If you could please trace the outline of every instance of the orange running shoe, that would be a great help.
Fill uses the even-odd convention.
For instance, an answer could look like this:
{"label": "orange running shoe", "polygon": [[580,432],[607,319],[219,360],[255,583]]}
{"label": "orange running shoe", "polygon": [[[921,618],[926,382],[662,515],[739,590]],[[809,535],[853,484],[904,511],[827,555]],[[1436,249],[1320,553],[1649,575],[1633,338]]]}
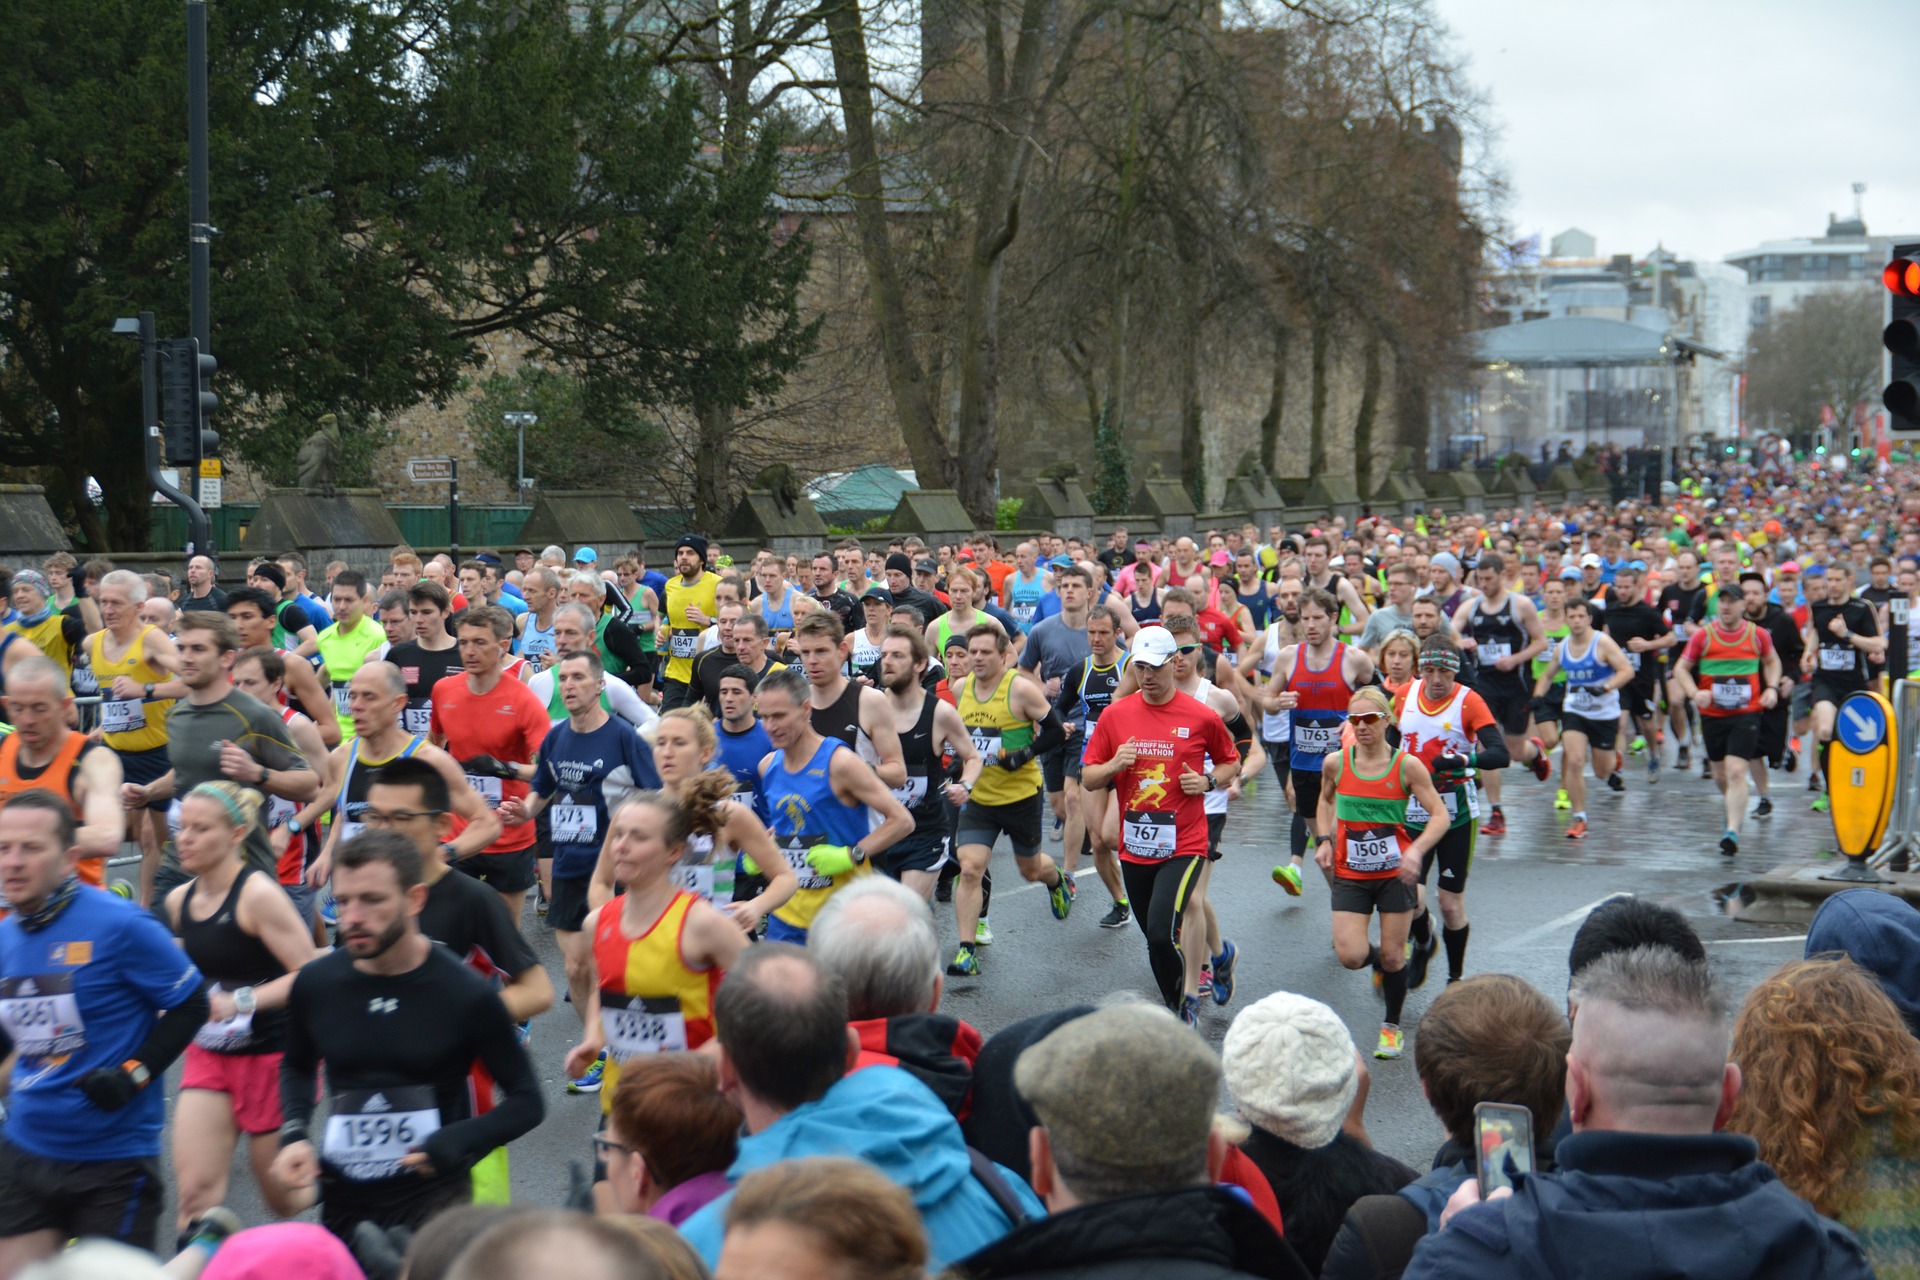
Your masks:
{"label": "orange running shoe", "polygon": [[1570,824],[1565,833],[1568,839],[1578,840],[1586,838],[1588,831],[1588,823],[1584,820],[1576,820]]}

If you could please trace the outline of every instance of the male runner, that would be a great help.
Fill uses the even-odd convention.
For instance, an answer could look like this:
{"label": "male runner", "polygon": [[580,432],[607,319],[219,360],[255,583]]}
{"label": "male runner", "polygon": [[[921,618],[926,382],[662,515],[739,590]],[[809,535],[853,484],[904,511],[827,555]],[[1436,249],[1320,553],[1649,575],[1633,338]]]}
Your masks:
{"label": "male runner", "polygon": [[13,1276],[29,1263],[51,1257],[75,1237],[102,1237],[154,1251],[165,1185],[158,1160],[166,1111],[165,1071],[187,1048],[209,1012],[205,981],[157,918],[132,904],[83,886],[74,872],[79,855],[73,811],[53,792],[35,789],[14,796],[0,811],[0,887],[12,909],[0,926],[0,1025],[12,1063],[4,1138],[0,1140],[0,1275]]}
{"label": "male runner", "polygon": [[1699,708],[1706,754],[1725,803],[1726,827],[1719,844],[1722,855],[1735,856],[1747,808],[1750,762],[1761,759],[1760,742],[1763,714],[1778,704],[1781,663],[1767,631],[1747,619],[1745,595],[1728,582],[1719,589],[1715,620],[1692,636],[1676,665],[1674,678],[1684,696]]}
{"label": "male runner", "polygon": [[1759,747],[1759,756],[1750,770],[1756,795],[1754,817],[1769,817],[1774,813],[1767,765],[1784,769],[1793,755],[1790,736],[1791,704],[1804,650],[1804,638],[1799,624],[1789,610],[1770,600],[1766,580],[1755,572],[1741,576],[1745,618],[1766,630],[1781,665],[1775,705],[1762,711]]}
{"label": "male runner", "polygon": [[[41,790],[62,798],[81,822],[71,840],[77,856],[76,871],[83,883],[100,888],[105,882],[105,859],[118,852],[127,820],[121,808],[122,767],[117,754],[70,727],[75,703],[65,673],[48,658],[34,657],[23,661],[15,670],[0,701],[13,732],[0,741],[0,804],[28,790]],[[153,873],[143,862],[141,881],[150,885]]]}
{"label": "male runner", "polygon": [[1591,755],[1594,774],[1617,792],[1625,788],[1619,776],[1617,746],[1621,711],[1619,690],[1632,684],[1636,677],[1625,653],[1611,637],[1595,629],[1593,603],[1578,595],[1565,604],[1568,633],[1549,650],[1549,661],[1535,681],[1535,689],[1543,694],[1556,678],[1564,681],[1561,735],[1564,781],[1573,813],[1565,835],[1570,839],[1585,839],[1587,831],[1585,767]]}
{"label": "male runner", "polygon": [[[181,615],[175,639],[186,696],[175,701],[167,716],[170,772],[148,784],[126,783],[121,788],[122,804],[131,811],[157,800],[172,799],[167,815],[170,830],[178,825],[179,799],[203,782],[227,779],[261,793],[265,801],[245,844],[246,861],[277,878],[277,859],[269,840],[267,822],[271,796],[305,804],[317,793],[321,781],[315,767],[298,751],[280,713],[235,688],[230,677],[231,656],[239,647],[239,630],[228,616],[195,612]],[[181,869],[173,842],[169,838],[154,883],[156,902],[191,877]]]}
{"label": "male runner", "polygon": [[959,819],[957,841],[962,872],[956,901],[961,945],[947,972],[956,976],[977,976],[981,970],[976,953],[982,882],[996,838],[1005,833],[1011,843],[1022,878],[1048,887],[1051,910],[1058,921],[1067,919],[1077,887],[1042,850],[1040,756],[1066,741],[1061,721],[1037,682],[1020,676],[1010,667],[1011,646],[1001,629],[982,624],[968,635],[968,652],[972,672],[957,689],[957,709],[986,764]]}
{"label": "male runner", "polygon": [[1028,633],[1039,619],[1039,609],[1042,598],[1046,593],[1045,575],[1038,565],[1037,549],[1032,541],[1022,541],[1015,548],[1016,569],[1004,579],[999,592],[1001,604],[1015,620],[1018,630],[1023,634]]}
{"label": "male runner", "polygon": [[367,583],[363,574],[347,568],[334,577],[331,595],[335,622],[319,632],[311,643],[301,645],[296,652],[301,658],[318,654],[322,660],[322,677],[330,693],[343,738],[351,735],[351,719],[346,703],[350,679],[364,662],[384,657],[388,646],[384,630],[377,622],[366,617]]}
{"label": "male runner", "polygon": [[1084,770],[1084,753],[1100,716],[1112,702],[1125,668],[1127,653],[1118,646],[1118,611],[1107,605],[1095,605],[1089,610],[1085,630],[1089,648],[1088,656],[1064,677],[1053,701],[1068,738],[1064,748],[1067,775],[1075,781],[1081,807],[1081,821],[1098,876],[1112,897],[1113,905],[1099,923],[1102,928],[1122,928],[1132,916],[1115,849],[1105,836],[1105,824],[1112,797],[1111,789],[1087,790],[1077,786]]}
{"label": "male runner", "polygon": [[1812,673],[1811,698],[1813,728],[1819,749],[1818,770],[1814,783],[1822,790],[1811,806],[1822,813],[1829,808],[1826,794],[1827,760],[1840,704],[1851,694],[1869,686],[1868,655],[1885,650],[1886,640],[1879,633],[1874,609],[1866,602],[1848,597],[1846,584],[1817,564],[1805,569],[1803,583],[1811,609],[1804,633],[1803,669]]}
{"label": "male runner", "polygon": [[685,534],[676,542],[674,553],[675,576],[665,585],[658,642],[666,647],[668,659],[664,675],[663,711],[692,704],[698,694],[692,685],[693,660],[698,655],[700,632],[712,623],[718,610],[717,591],[720,576],[706,569],[707,540],[699,535]]}
{"label": "male runner", "polygon": [[889,789],[905,785],[907,775],[891,710],[883,691],[848,680],[844,670],[850,648],[830,610],[811,613],[796,622],[795,642],[810,691],[810,714],[813,731],[852,747],[860,759],[871,765]]}
{"label": "male runner", "polygon": [[1275,661],[1274,678],[1255,699],[1259,707],[1268,712],[1287,712],[1290,720],[1289,777],[1292,809],[1290,862],[1275,865],[1271,877],[1292,897],[1302,893],[1301,873],[1319,803],[1320,776],[1325,756],[1338,748],[1353,690],[1373,680],[1376,668],[1365,651],[1335,639],[1334,623],[1341,606],[1335,596],[1321,589],[1302,591],[1298,629],[1303,641],[1280,651]]}
{"label": "male runner", "polygon": [[[941,869],[951,854],[952,811],[966,805],[984,764],[956,710],[924,687],[924,677],[930,658],[923,635],[911,626],[894,625],[881,645],[881,681],[901,747],[908,780],[892,792],[916,822],[913,833],[876,858],[876,869],[931,900]],[[944,760],[950,755],[960,771],[956,781]]]}
{"label": "male runner", "polygon": [[1647,601],[1645,561],[1629,560],[1613,570],[1613,582],[1607,593],[1603,616],[1594,621],[1620,647],[1635,677],[1620,693],[1624,713],[1631,718],[1638,740],[1648,747],[1648,782],[1658,782],[1662,764],[1657,732],[1657,702],[1660,680],[1658,655],[1678,644],[1678,638],[1661,610]]}
{"label": "male runner", "polygon": [[[333,713],[333,704],[312,664],[294,655],[272,641],[277,629],[273,621],[271,597],[259,588],[240,588],[228,594],[227,615],[233,621],[241,649],[261,647],[272,648],[285,658],[285,695],[314,721],[323,740],[330,747],[338,744],[342,737],[338,719]],[[163,695],[174,686],[164,684],[156,691]]]}
{"label": "male runner", "polygon": [[224,612],[226,595],[217,585],[217,568],[210,556],[196,555],[189,559],[186,570],[188,593],[178,602],[182,611]]}
{"label": "male runner", "polygon": [[[1092,576],[1078,564],[1070,564],[1054,570],[1055,590],[1060,603],[1060,611],[1036,622],[1029,631],[1026,644],[1019,657],[1020,670],[1037,675],[1049,700],[1057,698],[1064,677],[1087,659],[1089,652],[1086,624]],[[1061,868],[1071,878],[1079,860],[1084,832],[1078,778],[1068,779],[1064,763],[1071,745],[1064,743],[1041,758],[1044,785],[1055,829],[1064,835]]]}
{"label": "male runner", "polygon": [[[1701,579],[1699,554],[1690,548],[1681,548],[1674,556],[1675,580],[1662,587],[1657,603],[1683,644],[1703,625],[1706,610],[1703,602],[1709,588]],[[1670,727],[1677,746],[1675,767],[1684,772],[1692,766],[1690,756],[1692,703],[1675,680],[1669,677],[1668,702]]]}
{"label": "male runner", "polygon": [[[285,682],[288,663],[285,655],[267,645],[243,649],[234,655],[229,674],[235,688],[279,713],[297,750],[319,771],[323,788],[330,780],[328,747],[321,735],[321,726],[300,711],[286,704]],[[270,842],[278,856],[278,881],[293,901],[301,919],[316,929],[315,945],[325,945],[325,930],[314,920],[315,893],[306,881],[307,849],[319,850],[318,833],[285,834],[283,828],[302,806],[277,797],[269,800],[266,817]],[[329,713],[323,721],[328,727],[336,724]]]}
{"label": "male runner", "polygon": [[[591,610],[578,602],[568,602],[555,610],[552,627],[557,654],[591,649],[598,655],[600,651],[595,641]],[[604,708],[643,732],[659,718],[633,688],[617,678],[605,680],[599,703]],[[555,671],[550,667],[527,680],[527,687],[546,708],[552,723],[560,723],[568,718]]]}
{"label": "male runner", "polygon": [[1339,635],[1358,635],[1364,631],[1370,613],[1353,582],[1335,571],[1332,565],[1332,542],[1325,536],[1313,536],[1304,543],[1302,553],[1306,573],[1304,589],[1324,591],[1335,598]]}
{"label": "male runner", "polygon": [[932,652],[938,656],[944,656],[950,641],[956,635],[964,638],[974,626],[987,621],[998,623],[983,607],[976,608],[976,602],[984,592],[979,572],[961,566],[949,574],[947,586],[951,608],[925,626],[925,635]]}
{"label": "male runner", "polygon": [[457,640],[445,630],[452,599],[439,583],[423,579],[407,589],[407,611],[415,629],[413,640],[390,647],[385,659],[398,667],[407,686],[407,704],[402,714],[402,726],[411,734],[431,733],[432,691],[437,682],[463,669]]}
{"label": "male runner", "polygon": [[[322,1225],[347,1240],[359,1222],[417,1227],[437,1211],[472,1197],[471,1168],[488,1153],[533,1129],[545,1114],[538,1081],[504,1003],[485,981],[419,929],[428,897],[423,860],[411,840],[395,830],[364,833],[339,848],[334,879],[342,948],[299,971],[287,1003],[287,1047],[281,1064],[282,1148],[269,1174],[290,1190],[319,1186]],[[468,1073],[479,1059],[505,1097],[478,1116]],[[323,1059],[330,1106],[318,1143],[309,1134]]]}
{"label": "male runner", "polygon": [[[1149,962],[1164,1003],[1191,1025],[1198,1020],[1198,999],[1189,993],[1181,925],[1207,854],[1208,830],[1202,797],[1221,788],[1237,775],[1240,759],[1224,723],[1215,712],[1175,688],[1175,637],[1164,628],[1149,625],[1136,634],[1129,664],[1140,683],[1140,692],[1117,699],[1099,719],[1087,748],[1082,780],[1089,789],[1115,788],[1122,816],[1118,847],[1127,891],[1147,940]],[[1204,767],[1209,758],[1217,763],[1211,772]]]}
{"label": "male runner", "polygon": [[[444,678],[432,690],[431,735],[466,771],[468,788],[479,793],[490,809],[498,809],[506,799],[523,799],[536,770],[533,762],[551,724],[545,708],[525,684],[504,674],[504,644],[511,635],[512,621],[505,611],[492,606],[474,606],[462,618],[457,632],[464,673]],[[504,830],[478,854],[452,861],[454,869],[476,877],[500,894],[512,918],[517,921],[527,891],[537,883],[534,827],[523,826]]]}
{"label": "male runner", "polygon": [[745,606],[733,601],[723,601],[717,605],[715,622],[718,644],[699,653],[694,661],[690,681],[691,704],[702,703],[706,705],[710,715],[717,715],[719,674],[738,660],[735,644],[735,633],[745,615]]}
{"label": "male runner", "polygon": [[[105,743],[119,758],[123,780],[145,784],[158,778],[168,770],[165,719],[173,700],[155,696],[155,687],[168,681],[177,668],[177,655],[170,636],[139,621],[138,610],[147,597],[147,586],[138,575],[122,569],[105,574],[93,591],[105,625],[85,642],[89,665],[102,698],[99,723]],[[152,883],[166,838],[164,802],[127,815],[127,835],[141,847],[138,901],[150,904]]]}
{"label": "male runner", "polygon": [[77,616],[55,610],[51,599],[51,586],[38,570],[24,569],[15,573],[11,579],[9,597],[14,612],[4,624],[4,629],[30,644],[31,648],[55,661],[70,676],[86,628]]}
{"label": "male runner", "polygon": [[525,574],[521,584],[524,599],[528,607],[527,612],[516,619],[515,649],[528,663],[533,672],[544,670],[554,661],[557,652],[552,630],[554,608],[561,602],[562,589],[559,575],[551,568],[537,567]]}
{"label": "male runner", "polygon": [[[1483,553],[1474,570],[1480,596],[1461,605],[1452,620],[1462,648],[1473,656],[1476,663],[1471,683],[1501,726],[1511,758],[1525,764],[1542,783],[1549,779],[1552,766],[1542,741],[1527,736],[1533,695],[1527,679],[1530,660],[1546,648],[1544,629],[1532,602],[1507,590],[1504,561],[1497,551]],[[1491,811],[1480,830],[1487,835],[1504,834],[1506,827],[1502,804],[1502,771],[1495,770],[1483,779]]]}
{"label": "male runner", "polygon": [[[872,872],[869,862],[912,834],[916,824],[879,774],[836,738],[823,736],[812,727],[807,680],[789,667],[769,674],[756,690],[759,713],[775,749],[760,763],[761,789],[770,818],[769,831],[799,878],[796,893],[767,919],[767,940],[804,944],[814,916],[829,897],[846,883]],[[759,868],[747,864],[743,869],[754,875]],[[831,614],[811,614],[805,622]]]}
{"label": "male runner", "polygon": [[416,635],[414,624],[410,615],[408,598],[404,590],[393,588],[379,598],[375,612],[376,619],[380,624],[387,641],[389,656],[394,647],[412,642]]}

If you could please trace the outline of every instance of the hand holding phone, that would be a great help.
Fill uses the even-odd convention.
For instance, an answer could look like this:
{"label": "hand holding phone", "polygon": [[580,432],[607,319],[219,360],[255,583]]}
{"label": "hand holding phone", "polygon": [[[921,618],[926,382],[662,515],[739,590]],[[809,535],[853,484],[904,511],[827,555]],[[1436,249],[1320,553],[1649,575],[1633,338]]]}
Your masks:
{"label": "hand holding phone", "polygon": [[1532,1114],[1526,1107],[1483,1101],[1475,1106],[1475,1151],[1476,1171],[1481,1200],[1486,1200],[1497,1188],[1513,1189],[1512,1173],[1529,1173],[1534,1172]]}

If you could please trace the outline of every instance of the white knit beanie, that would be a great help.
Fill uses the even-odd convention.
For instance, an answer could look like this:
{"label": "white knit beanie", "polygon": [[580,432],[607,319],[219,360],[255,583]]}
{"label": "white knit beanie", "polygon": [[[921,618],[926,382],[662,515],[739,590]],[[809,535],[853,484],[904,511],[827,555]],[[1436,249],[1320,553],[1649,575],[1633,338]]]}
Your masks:
{"label": "white knit beanie", "polygon": [[1357,1092],[1356,1049],[1344,1024],[1328,1005],[1284,990],[1270,995],[1243,1010],[1232,1023],[1223,1045],[1224,1079],[1246,1121],[1303,1149],[1317,1149],[1334,1140]]}

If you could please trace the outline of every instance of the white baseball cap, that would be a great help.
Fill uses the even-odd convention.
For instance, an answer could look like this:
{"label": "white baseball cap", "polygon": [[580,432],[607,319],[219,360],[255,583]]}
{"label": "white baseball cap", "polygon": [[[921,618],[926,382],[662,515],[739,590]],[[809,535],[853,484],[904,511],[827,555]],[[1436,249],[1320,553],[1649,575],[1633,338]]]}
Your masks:
{"label": "white baseball cap", "polygon": [[1142,628],[1136,635],[1129,652],[1129,661],[1157,668],[1165,664],[1179,648],[1170,631],[1163,627],[1155,625]]}

